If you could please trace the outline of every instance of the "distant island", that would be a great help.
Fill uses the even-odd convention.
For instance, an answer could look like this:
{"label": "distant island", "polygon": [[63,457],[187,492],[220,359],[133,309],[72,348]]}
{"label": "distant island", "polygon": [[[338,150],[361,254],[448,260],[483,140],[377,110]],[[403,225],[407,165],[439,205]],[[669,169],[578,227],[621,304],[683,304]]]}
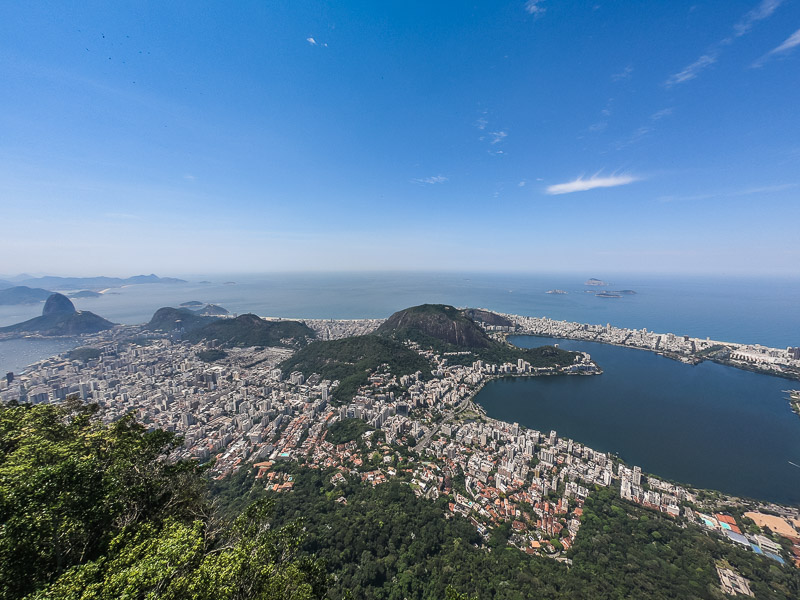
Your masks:
{"label": "distant island", "polygon": [[589,278],[584,284],[584,285],[589,286],[606,286],[609,284],[599,279],[593,278]]}
{"label": "distant island", "polygon": [[184,302],[179,305],[181,307],[196,307],[203,306],[204,303],[199,301],[193,300],[192,301]]}
{"label": "distant island", "polygon": [[599,292],[595,294],[596,297],[607,298],[621,298],[622,294],[614,292],[610,292],[602,291],[604,292]]}
{"label": "distant island", "polygon": [[549,294],[560,295],[564,295],[568,294],[568,292],[564,290],[558,289],[552,289],[554,290],[549,290],[545,293]]}
{"label": "distant island", "polygon": [[68,294],[72,298],[76,299],[95,298],[101,297],[103,294],[95,291],[87,290],[84,290]]}
{"label": "distant island", "polygon": [[208,304],[201,308],[195,310],[196,313],[203,316],[224,316],[229,314],[228,310],[220,306],[212,304]]}

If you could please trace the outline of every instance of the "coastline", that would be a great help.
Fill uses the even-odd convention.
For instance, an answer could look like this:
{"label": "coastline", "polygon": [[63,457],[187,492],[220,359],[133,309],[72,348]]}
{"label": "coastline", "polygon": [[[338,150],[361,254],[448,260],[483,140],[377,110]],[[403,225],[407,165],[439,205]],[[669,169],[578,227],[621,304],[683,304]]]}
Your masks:
{"label": "coastline", "polygon": [[[539,318],[500,313],[513,323],[513,331],[508,328],[486,327],[488,331],[505,340],[512,335],[524,335],[547,338],[559,338],[605,344],[648,351],[686,364],[695,365],[708,361],[747,371],[800,381],[800,359],[791,358],[788,348],[784,350],[758,345],[744,344],[683,336],[622,328],[555,320],[544,317]],[[671,345],[671,349],[661,349],[661,343]]]}

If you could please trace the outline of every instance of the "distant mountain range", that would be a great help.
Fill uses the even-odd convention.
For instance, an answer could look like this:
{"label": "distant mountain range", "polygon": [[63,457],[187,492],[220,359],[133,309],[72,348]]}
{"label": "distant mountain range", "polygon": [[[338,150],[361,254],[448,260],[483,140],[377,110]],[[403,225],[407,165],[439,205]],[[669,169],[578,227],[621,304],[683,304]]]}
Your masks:
{"label": "distant mountain range", "polygon": [[113,323],[89,311],[77,311],[70,299],[61,294],[56,293],[50,295],[45,303],[41,316],[6,327],[0,328],[0,333],[37,334],[46,336],[77,335],[88,333],[95,333],[112,328]]}
{"label": "distant mountain range", "polygon": [[44,301],[53,293],[49,290],[38,288],[33,288],[26,286],[15,286],[4,289],[0,289],[0,305],[9,305],[32,304]]}
{"label": "distant mountain range", "polygon": [[16,286],[34,286],[42,288],[63,290],[84,289],[102,289],[127,285],[158,283],[186,283],[181,279],[166,277],[159,277],[154,274],[148,275],[139,275],[127,278],[121,278],[100,276],[96,277],[59,277],[55,276],[33,277],[28,277],[24,275],[14,278],[14,281],[0,280],[0,288],[8,288]]}

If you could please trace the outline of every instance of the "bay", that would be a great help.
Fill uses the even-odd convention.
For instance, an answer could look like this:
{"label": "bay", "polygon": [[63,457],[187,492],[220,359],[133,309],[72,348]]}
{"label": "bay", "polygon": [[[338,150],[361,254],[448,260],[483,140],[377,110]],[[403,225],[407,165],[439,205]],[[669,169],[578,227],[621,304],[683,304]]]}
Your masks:
{"label": "bay", "polygon": [[800,418],[792,412],[784,390],[798,385],[791,381],[706,362],[693,367],[646,351],[588,342],[514,335],[509,341],[524,348],[556,343],[563,349],[588,351],[605,372],[598,376],[499,379],[488,383],[475,399],[492,417],[547,432],[551,430],[600,451],[614,452],[630,464],[639,465],[643,470],[664,478],[745,497],[791,504],[800,504],[800,469],[790,463],[800,464]]}
{"label": "bay", "polygon": [[58,354],[64,353],[81,345],[81,338],[55,338],[51,339],[33,338],[22,338],[0,341],[0,375],[10,372],[19,373],[33,363]]}

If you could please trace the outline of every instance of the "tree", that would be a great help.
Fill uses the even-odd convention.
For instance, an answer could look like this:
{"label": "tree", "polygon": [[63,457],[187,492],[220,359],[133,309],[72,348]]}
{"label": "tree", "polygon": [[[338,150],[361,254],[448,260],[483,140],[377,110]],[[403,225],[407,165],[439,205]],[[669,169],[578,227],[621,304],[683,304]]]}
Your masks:
{"label": "tree", "polygon": [[107,427],[94,417],[95,408],[70,403],[62,407],[49,405],[0,407],[0,599],[18,598],[99,600],[108,598],[281,599],[305,600],[323,596],[326,578],[322,567],[310,557],[297,557],[297,549],[303,538],[298,521],[276,529],[270,524],[271,503],[253,502],[230,527],[215,517],[206,494],[207,484],[197,463],[167,460],[168,453],[181,441],[173,433],[146,430],[129,416]]}

